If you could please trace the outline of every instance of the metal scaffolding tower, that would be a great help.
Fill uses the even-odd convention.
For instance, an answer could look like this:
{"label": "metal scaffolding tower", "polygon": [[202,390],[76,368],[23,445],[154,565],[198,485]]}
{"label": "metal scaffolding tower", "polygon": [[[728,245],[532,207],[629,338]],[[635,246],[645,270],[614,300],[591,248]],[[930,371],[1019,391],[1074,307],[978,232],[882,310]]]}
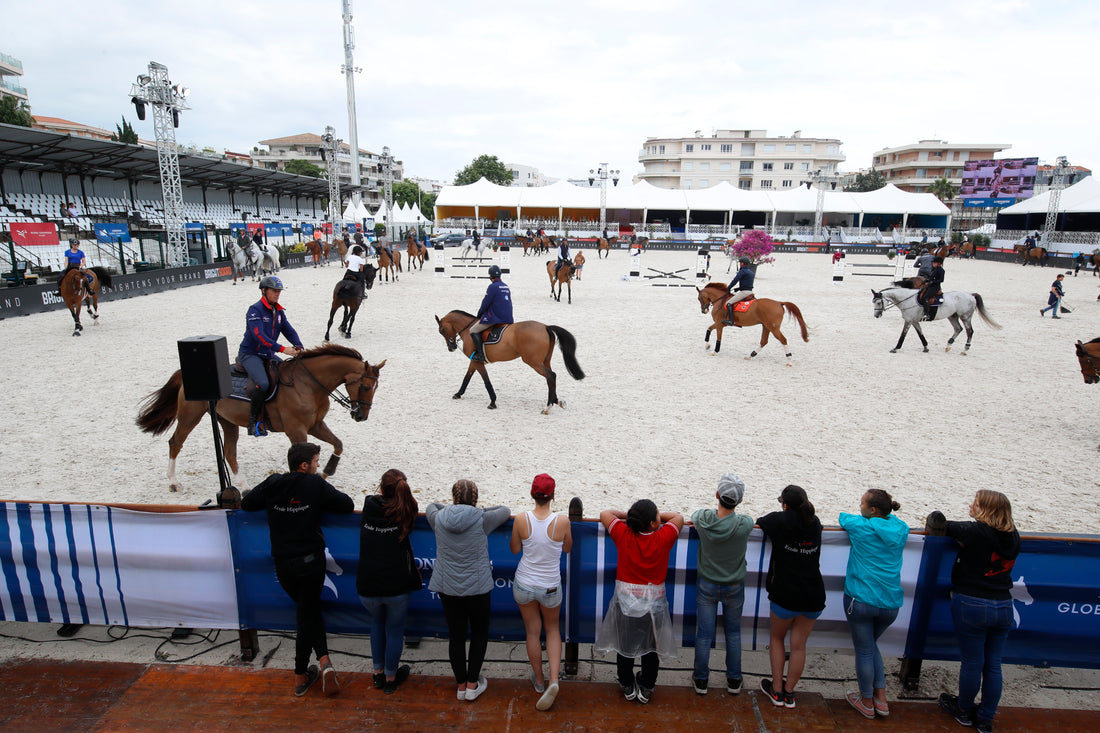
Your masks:
{"label": "metal scaffolding tower", "polygon": [[358,210],[361,196],[361,180],[360,173],[355,96],[354,73],[360,73],[362,69],[354,66],[353,53],[355,46],[352,22],[352,0],[342,0],[343,10],[345,63],[340,69],[346,76],[348,117],[349,121],[349,142],[351,150],[351,161],[350,182],[352,198],[356,209]]}
{"label": "metal scaffolding tower", "polygon": [[1071,166],[1065,156],[1058,156],[1052,176],[1051,185],[1049,191],[1048,208],[1042,234],[1043,245],[1049,248],[1052,241],[1052,235],[1055,230],[1060,202],[1061,192],[1065,185],[1065,180]]}
{"label": "metal scaffolding tower", "polygon": [[179,123],[179,112],[190,108],[185,99],[191,91],[186,87],[172,84],[168,76],[167,66],[151,61],[148,66],[148,74],[139,75],[131,90],[131,100],[135,107],[138,119],[145,120],[145,104],[152,107],[162,190],[164,225],[168,240],[167,264],[176,267],[188,265],[189,260],[188,247],[184,228],[183,201],[175,129]]}
{"label": "metal scaffolding tower", "polygon": [[343,222],[341,205],[338,160],[339,142],[335,135],[335,128],[327,125],[323,138],[324,146],[321,152],[327,163],[326,168],[329,185],[329,200],[328,213],[329,219],[333,224],[335,234],[343,230]]}
{"label": "metal scaffolding tower", "polygon": [[590,169],[589,182],[590,187],[598,179],[600,182],[600,236],[602,236],[606,226],[606,212],[607,182],[610,177],[613,181],[613,185],[617,186],[620,174],[620,170],[609,170],[607,163],[601,163],[597,170]]}
{"label": "metal scaffolding tower", "polygon": [[835,189],[840,176],[835,173],[826,173],[819,169],[808,174],[808,178],[805,182],[808,188],[817,187],[817,193],[814,224],[814,241],[821,241],[821,236],[824,208],[825,185],[830,184],[830,190]]}
{"label": "metal scaffolding tower", "polygon": [[394,241],[393,234],[392,218],[393,198],[393,160],[388,146],[384,146],[381,159],[384,174],[383,185],[384,204],[386,213],[386,232],[387,240],[392,243]]}

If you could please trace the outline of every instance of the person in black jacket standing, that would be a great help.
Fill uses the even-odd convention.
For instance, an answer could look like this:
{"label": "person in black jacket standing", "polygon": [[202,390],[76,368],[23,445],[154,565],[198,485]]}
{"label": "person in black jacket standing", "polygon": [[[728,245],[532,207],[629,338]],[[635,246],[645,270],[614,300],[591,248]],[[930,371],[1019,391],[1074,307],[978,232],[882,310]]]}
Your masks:
{"label": "person in black jacket standing", "polygon": [[[242,497],[241,508],[247,511],[266,510],[276,576],[280,584],[296,605],[295,696],[303,696],[321,675],[324,694],[333,696],[341,690],[328,652],[326,632],[320,599],[326,575],[325,539],[321,527],[322,513],[351,513],[354,509],[353,501],[318,475],[320,446],[312,443],[293,443],[287,453],[290,473],[272,475]],[[308,664],[311,652],[315,653],[321,668]]]}
{"label": "person in black jacket standing", "polygon": [[361,518],[360,551],[357,575],[357,590],[360,600],[371,616],[370,638],[374,665],[373,685],[391,695],[409,676],[410,666],[400,664],[408,608],[411,594],[422,588],[422,580],[415,564],[409,537],[418,514],[418,504],[412,494],[405,473],[391,468],[380,478],[379,493],[365,498]]}

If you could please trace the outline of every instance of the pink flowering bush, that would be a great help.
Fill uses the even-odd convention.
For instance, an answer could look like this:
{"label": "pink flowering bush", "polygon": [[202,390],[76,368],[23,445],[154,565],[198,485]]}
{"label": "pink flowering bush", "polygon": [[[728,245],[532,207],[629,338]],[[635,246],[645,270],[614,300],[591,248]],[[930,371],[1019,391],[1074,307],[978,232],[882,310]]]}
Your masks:
{"label": "pink flowering bush", "polygon": [[752,264],[760,264],[773,263],[776,259],[770,255],[774,249],[775,242],[768,234],[761,230],[749,230],[732,245],[733,256],[738,258],[744,256],[749,258]]}

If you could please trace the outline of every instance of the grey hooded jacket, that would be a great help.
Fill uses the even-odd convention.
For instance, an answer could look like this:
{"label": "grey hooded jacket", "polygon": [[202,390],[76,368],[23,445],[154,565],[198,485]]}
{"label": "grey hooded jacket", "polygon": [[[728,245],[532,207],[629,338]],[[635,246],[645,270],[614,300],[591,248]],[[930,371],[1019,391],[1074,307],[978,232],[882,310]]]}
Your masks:
{"label": "grey hooded jacket", "polygon": [[486,536],[506,521],[512,514],[507,506],[496,506],[485,509],[467,505],[447,505],[432,503],[425,509],[425,517],[435,533],[437,548],[436,559],[429,585],[431,591],[453,596],[472,596],[490,592],[494,586]]}

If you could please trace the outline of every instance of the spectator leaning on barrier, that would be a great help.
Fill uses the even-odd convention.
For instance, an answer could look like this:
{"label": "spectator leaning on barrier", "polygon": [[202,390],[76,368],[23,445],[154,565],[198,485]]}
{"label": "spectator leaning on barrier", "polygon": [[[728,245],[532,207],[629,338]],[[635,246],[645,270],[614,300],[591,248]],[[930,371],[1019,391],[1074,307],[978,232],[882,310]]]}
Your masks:
{"label": "spectator leaning on barrier", "polygon": [[[341,689],[329,656],[325,625],[321,610],[321,595],[326,575],[325,537],[321,528],[322,513],[350,513],[354,511],[353,499],[336,489],[317,474],[320,446],[312,443],[293,443],[287,453],[290,472],[270,476],[242,497],[241,508],[246,511],[266,510],[273,558],[278,582],[296,605],[295,680],[294,694],[302,697],[321,675],[325,695],[336,695]],[[316,654],[320,667],[308,665],[311,651]]]}
{"label": "spectator leaning on barrier", "polygon": [[885,692],[885,670],[877,640],[894,621],[905,599],[900,578],[902,557],[910,528],[893,514],[900,506],[886,491],[872,488],[861,497],[859,514],[839,513],[839,524],[848,534],[850,549],[844,584],[844,607],[855,652],[856,673],[859,690],[846,692],[846,701],[867,718],[890,715]]}
{"label": "spectator leaning on barrier", "polygon": [[747,541],[753,526],[752,518],[734,511],[744,497],[744,484],[734,473],[726,473],[720,477],[715,497],[718,501],[718,509],[700,509],[692,514],[691,521],[699,537],[696,588],[696,615],[697,623],[692,681],[696,694],[704,695],[708,692],[710,653],[716,634],[717,604],[722,603],[725,640],[725,671],[727,692],[736,695],[742,688],[740,624],[744,601],[744,581],[747,569],[746,558]]}
{"label": "spectator leaning on barrier", "polygon": [[[487,688],[487,679],[480,674],[486,652],[489,634],[490,594],[494,586],[487,536],[511,516],[507,506],[495,506],[484,510],[477,507],[478,491],[476,484],[469,479],[459,479],[452,487],[453,505],[429,504],[424,514],[436,537],[437,555],[428,589],[439,595],[448,626],[450,663],[458,687],[457,700],[475,701]],[[469,639],[468,656],[466,645],[467,635]]]}

